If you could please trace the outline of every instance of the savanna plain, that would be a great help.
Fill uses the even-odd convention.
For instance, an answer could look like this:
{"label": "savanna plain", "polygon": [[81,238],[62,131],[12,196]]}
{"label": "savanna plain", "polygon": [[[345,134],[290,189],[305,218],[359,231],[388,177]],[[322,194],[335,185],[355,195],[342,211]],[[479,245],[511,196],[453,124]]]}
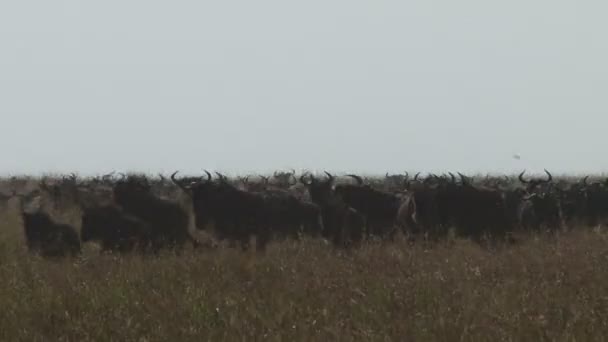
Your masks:
{"label": "savanna plain", "polygon": [[[326,341],[374,340],[391,341],[602,341],[608,334],[608,232],[602,227],[578,229],[548,235],[532,234],[522,236],[516,245],[485,247],[467,240],[452,238],[436,243],[410,243],[400,236],[394,242],[368,243],[351,250],[338,250],[320,240],[280,241],[271,243],[264,255],[223,247],[212,250],[187,250],[180,254],[165,252],[158,256],[100,254],[94,246],[87,245],[79,258],[48,260],[29,254],[25,246],[19,208],[12,201],[0,213],[0,341],[225,341],[246,340],[301,341],[319,340]],[[77,213],[73,213],[64,220],[77,222]]]}

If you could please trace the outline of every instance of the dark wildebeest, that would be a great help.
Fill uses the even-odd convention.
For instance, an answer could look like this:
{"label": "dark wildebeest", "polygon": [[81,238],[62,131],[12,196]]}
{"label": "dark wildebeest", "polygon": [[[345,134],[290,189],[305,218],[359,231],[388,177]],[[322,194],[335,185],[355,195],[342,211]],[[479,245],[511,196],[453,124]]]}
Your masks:
{"label": "dark wildebeest", "polygon": [[126,212],[137,217],[148,224],[151,230],[152,248],[157,253],[161,247],[182,248],[188,242],[192,243],[193,247],[199,247],[200,243],[189,233],[189,217],[187,213],[178,203],[156,197],[151,192],[151,188],[145,177],[134,176],[132,175],[116,182],[113,192],[115,202]]}
{"label": "dark wildebeest", "polygon": [[608,220],[608,178],[603,182],[594,182],[586,187],[587,201],[587,225],[594,226],[600,224],[605,224]]}
{"label": "dark wildebeest", "polygon": [[562,183],[562,184],[557,183],[553,186],[560,205],[561,215],[565,225],[572,227],[578,225],[594,225],[595,220],[591,218],[589,207],[588,185],[587,180],[590,176],[587,176],[577,182],[569,184]]}
{"label": "dark wildebeest", "polygon": [[435,240],[447,234],[447,221],[446,214],[440,212],[438,201],[440,191],[439,188],[446,185],[440,184],[445,181],[440,178],[435,176],[429,176],[424,179],[419,179],[419,172],[413,179],[405,182],[404,186],[406,190],[404,199],[398,212],[398,223],[409,238],[413,239],[419,236],[422,236],[428,239]]}
{"label": "dark wildebeest", "polygon": [[309,175],[309,179],[308,183],[304,178],[304,174],[300,177],[300,181],[307,186],[312,201],[320,207],[323,220],[323,236],[328,239],[337,247],[348,247],[360,243],[366,234],[366,226],[365,217],[349,206],[333,191],[333,177],[327,171],[328,179],[323,181],[316,179],[313,175]]}
{"label": "dark wildebeest", "polygon": [[[354,175],[347,175],[357,181],[357,185],[343,184],[335,186],[335,194],[341,198],[345,204],[358,211],[361,215],[365,216],[367,225],[367,233],[371,236],[384,239],[394,237],[396,230],[395,222],[399,208],[401,204],[401,200],[396,194],[380,191],[363,184],[363,180],[360,176]],[[329,180],[331,183],[335,178],[328,172]]]}
{"label": "dark wildebeest", "polygon": [[458,234],[472,239],[478,241],[485,236],[493,238],[505,238],[512,229],[511,223],[502,193],[498,190],[480,186],[476,186],[465,176],[459,173],[461,180],[460,186],[446,188],[450,202],[446,204],[452,207],[449,214]]}
{"label": "dark wildebeest", "polygon": [[79,236],[75,229],[71,225],[57,223],[52,220],[49,215],[41,211],[27,212],[22,210],[22,217],[27,246],[30,252],[46,257],[55,257],[76,256],[81,253],[81,248]]}
{"label": "dark wildebeest", "polygon": [[521,183],[525,185],[527,194],[524,198],[520,215],[521,217],[521,224],[524,229],[533,230],[539,230],[543,228],[552,231],[558,229],[561,225],[562,221],[560,204],[558,196],[555,192],[552,182],[553,178],[550,171],[544,170],[548,177],[546,180],[538,179],[525,180],[523,177],[525,171],[520,174],[518,178]]}
{"label": "dark wildebeest", "polygon": [[219,180],[214,182],[209,172],[205,171],[208,178],[191,184],[185,184],[175,178],[176,172],[171,176],[174,183],[191,196],[197,229],[204,230],[209,223],[213,221],[215,236],[220,240],[227,240],[232,244],[239,242],[243,250],[248,249],[251,238],[255,235],[256,241],[256,250],[263,252],[272,235],[269,225],[269,218],[266,214],[264,198],[258,194],[241,191],[227,181],[226,177],[218,173]]}
{"label": "dark wildebeest", "polygon": [[313,203],[304,202],[300,200],[286,191],[271,190],[260,194],[264,198],[265,204],[264,209],[266,217],[275,237],[284,238],[289,237],[298,239],[301,234],[308,235],[312,237],[317,237],[322,233],[323,227],[321,212],[319,206]]}
{"label": "dark wildebeest", "polygon": [[127,214],[117,207],[113,205],[104,205],[100,206],[88,207],[83,209],[81,233],[81,238],[83,243],[95,241],[101,244],[102,251],[125,253],[135,251],[146,252],[151,247],[152,241],[152,231],[149,225],[143,221],[133,216]]}

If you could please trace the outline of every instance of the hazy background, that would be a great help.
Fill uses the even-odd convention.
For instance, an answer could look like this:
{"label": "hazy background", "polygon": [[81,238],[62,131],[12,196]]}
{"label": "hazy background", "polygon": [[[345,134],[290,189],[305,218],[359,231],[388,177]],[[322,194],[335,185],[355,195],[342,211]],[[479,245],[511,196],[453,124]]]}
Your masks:
{"label": "hazy background", "polygon": [[608,40],[607,1],[441,1],[419,0],[397,1],[263,1],[134,1],[21,0],[0,2],[0,173],[27,173],[71,171],[98,173],[121,170],[197,172],[203,168],[239,173],[292,167],[368,173],[409,170],[451,170],[471,172],[532,170],[538,172],[544,167],[557,172],[602,172],[608,168]]}

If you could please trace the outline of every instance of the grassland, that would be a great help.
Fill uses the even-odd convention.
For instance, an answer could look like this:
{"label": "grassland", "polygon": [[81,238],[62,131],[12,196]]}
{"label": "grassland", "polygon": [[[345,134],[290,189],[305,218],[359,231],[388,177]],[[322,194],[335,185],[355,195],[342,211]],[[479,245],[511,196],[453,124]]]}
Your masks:
{"label": "grassland", "polygon": [[29,255],[25,249],[17,210],[11,208],[0,213],[0,341],[154,341],[291,340],[295,341],[388,340],[410,341],[531,340],[585,341],[604,340],[608,333],[608,232],[580,230],[554,236],[529,236],[516,246],[487,250],[467,241],[455,240],[432,246],[410,245],[403,241],[383,245],[371,244],[349,253],[339,252],[319,241],[283,242],[274,243],[263,257],[225,248],[213,251],[187,251],[180,255],[164,255],[158,258],[99,255],[94,246],[87,246],[83,257],[77,260],[49,261]]}

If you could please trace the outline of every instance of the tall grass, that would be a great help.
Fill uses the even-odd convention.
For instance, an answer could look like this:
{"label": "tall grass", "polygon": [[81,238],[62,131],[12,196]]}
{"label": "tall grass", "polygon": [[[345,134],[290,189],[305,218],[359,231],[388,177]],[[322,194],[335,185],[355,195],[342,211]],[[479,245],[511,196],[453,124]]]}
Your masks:
{"label": "tall grass", "polygon": [[0,233],[0,341],[117,341],[288,340],[400,340],[404,341],[505,340],[603,340],[608,331],[608,234],[589,230],[574,231],[555,237],[530,236],[517,246],[488,250],[466,241],[456,240],[432,246],[410,245],[402,241],[389,244],[371,244],[350,252],[339,252],[319,241],[277,242],[262,256],[224,248],[218,250],[151,257],[100,255],[94,247],[88,245],[82,258],[76,260],[48,261],[28,254],[24,246],[19,218],[15,210],[1,214]]}

